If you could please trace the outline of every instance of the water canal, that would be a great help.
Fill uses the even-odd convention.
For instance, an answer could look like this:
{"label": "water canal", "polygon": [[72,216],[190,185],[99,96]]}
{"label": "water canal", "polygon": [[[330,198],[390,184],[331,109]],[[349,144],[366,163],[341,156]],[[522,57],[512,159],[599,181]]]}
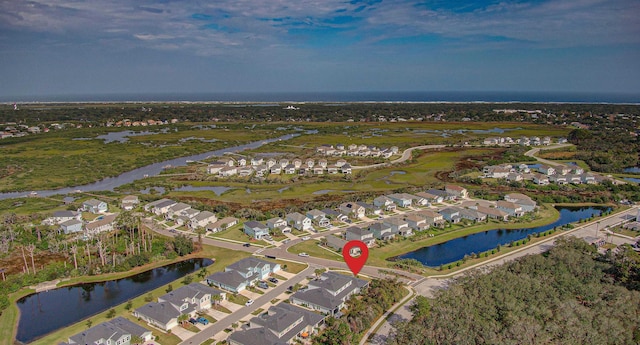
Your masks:
{"label": "water canal", "polygon": [[533,228],[511,229],[497,229],[473,234],[455,239],[435,245],[424,247],[408,253],[398,256],[392,259],[414,259],[419,261],[426,266],[436,267],[463,259],[465,255],[470,255],[473,253],[481,253],[495,248],[499,245],[505,245],[526,238],[529,234],[533,234],[546,231],[551,229],[594,216],[597,216],[611,209],[604,207],[556,207],[560,213],[559,218],[554,222],[550,224]]}
{"label": "water canal", "polygon": [[149,270],[126,278],[102,282],[80,284],[37,293],[22,298],[17,301],[17,305],[20,311],[20,317],[16,339],[21,342],[28,343],[35,339],[118,305],[178,279],[203,267],[210,266],[214,262],[209,259],[192,259]]}

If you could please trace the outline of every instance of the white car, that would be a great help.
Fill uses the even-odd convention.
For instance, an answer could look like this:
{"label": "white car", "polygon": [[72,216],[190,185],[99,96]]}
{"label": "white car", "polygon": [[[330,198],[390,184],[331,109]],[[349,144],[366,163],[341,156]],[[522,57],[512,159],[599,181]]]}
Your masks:
{"label": "white car", "polygon": [[310,240],[310,237],[309,236],[305,236],[301,238],[303,241]]}
{"label": "white car", "polygon": [[249,299],[245,304],[245,306],[249,306],[253,304],[254,301],[251,299]]}
{"label": "white car", "polygon": [[309,257],[309,254],[305,253],[306,252],[302,252],[298,254],[300,257]]}

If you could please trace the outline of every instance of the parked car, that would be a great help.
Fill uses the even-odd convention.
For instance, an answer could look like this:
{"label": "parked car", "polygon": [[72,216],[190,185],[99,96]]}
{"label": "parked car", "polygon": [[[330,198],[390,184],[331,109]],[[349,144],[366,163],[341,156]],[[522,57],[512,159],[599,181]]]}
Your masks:
{"label": "parked car", "polygon": [[301,238],[303,241],[309,240],[311,238],[309,236],[305,236]]}
{"label": "parked car", "polygon": [[309,257],[309,254],[305,253],[306,252],[302,252],[298,254],[300,257]]}
{"label": "parked car", "polygon": [[269,281],[272,283],[277,284],[279,282],[278,279],[274,278],[275,277],[272,277],[268,278],[268,282]]}
{"label": "parked car", "polygon": [[196,319],[192,318],[191,317],[188,321],[192,324],[193,324],[195,325],[198,321]]}
{"label": "parked car", "polygon": [[290,242],[290,239],[286,239],[281,243],[286,244]]}
{"label": "parked car", "polygon": [[253,304],[254,301],[251,299],[249,299],[245,304],[245,306],[249,306]]}
{"label": "parked car", "polygon": [[169,232],[172,233],[177,233],[177,230],[173,229],[170,229]]}
{"label": "parked car", "polygon": [[252,245],[249,243],[245,243],[244,242],[243,247],[249,247]]}
{"label": "parked car", "polygon": [[202,323],[200,324],[207,325],[209,322],[209,320],[203,317],[198,317],[197,322]]}
{"label": "parked car", "polygon": [[259,281],[257,285],[259,288],[266,289],[268,288],[268,284],[266,282],[262,281]]}

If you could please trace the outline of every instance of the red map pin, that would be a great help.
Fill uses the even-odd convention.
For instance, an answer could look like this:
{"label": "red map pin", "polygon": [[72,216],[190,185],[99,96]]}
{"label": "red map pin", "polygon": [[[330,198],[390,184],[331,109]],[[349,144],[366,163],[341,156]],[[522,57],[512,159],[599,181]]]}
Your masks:
{"label": "red map pin", "polygon": [[[345,244],[342,250],[343,257],[346,263],[354,275],[356,277],[366,262],[368,257],[368,249],[367,245],[363,242],[358,240],[352,240]],[[359,256],[353,258],[352,254],[358,255],[356,248],[359,249]]]}

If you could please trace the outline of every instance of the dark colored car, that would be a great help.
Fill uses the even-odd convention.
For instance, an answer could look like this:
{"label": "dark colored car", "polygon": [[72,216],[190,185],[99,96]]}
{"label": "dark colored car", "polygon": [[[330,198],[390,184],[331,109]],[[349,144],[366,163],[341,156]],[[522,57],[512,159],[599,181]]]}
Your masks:
{"label": "dark colored car", "polygon": [[266,289],[268,288],[268,284],[266,282],[262,281],[259,281],[257,285],[259,288]]}
{"label": "dark colored car", "polygon": [[190,318],[189,321],[190,323],[195,325],[198,321],[196,319],[192,318]]}
{"label": "dark colored car", "polygon": [[252,245],[249,243],[245,243],[244,242],[243,247],[249,247]]}
{"label": "dark colored car", "polygon": [[269,280],[269,281],[275,284],[279,283],[278,282],[278,279],[274,278],[275,277],[271,277],[267,279]]}

